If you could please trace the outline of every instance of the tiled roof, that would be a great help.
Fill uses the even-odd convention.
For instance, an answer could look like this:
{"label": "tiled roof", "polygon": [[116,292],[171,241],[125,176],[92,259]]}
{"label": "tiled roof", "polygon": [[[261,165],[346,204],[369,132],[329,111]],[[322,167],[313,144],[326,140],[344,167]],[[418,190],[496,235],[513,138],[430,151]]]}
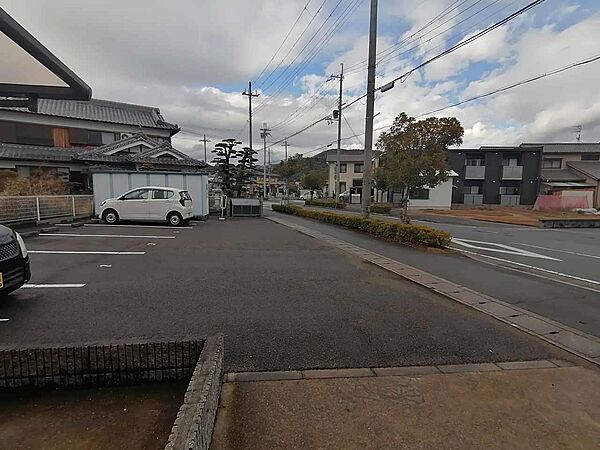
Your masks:
{"label": "tiled roof", "polygon": [[523,143],[520,147],[543,147],[543,153],[600,153],[600,143]]}
{"label": "tiled roof", "polygon": [[572,161],[567,163],[568,166],[584,174],[593,179],[600,180],[600,161]]}
{"label": "tiled roof", "polygon": [[40,146],[0,143],[0,159],[12,159],[42,161],[72,161],[73,157],[82,151],[87,149],[48,147]]}
{"label": "tiled roof", "polygon": [[86,152],[86,155],[104,154],[110,152],[110,151],[134,142],[142,141],[146,143],[152,147],[156,147],[160,144],[147,136],[141,133],[137,133],[129,137],[118,140],[111,143],[100,146]]}
{"label": "tiled roof", "polygon": [[41,99],[38,102],[38,113],[32,113],[23,109],[17,109],[27,113],[96,121],[153,128],[167,129],[175,131],[179,131],[178,126],[165,121],[158,108],[146,106],[95,99],[87,101]]}
{"label": "tiled roof", "polygon": [[542,180],[547,181],[567,182],[572,181],[585,181],[585,177],[582,176],[569,169],[542,169],[542,173],[541,176]]}

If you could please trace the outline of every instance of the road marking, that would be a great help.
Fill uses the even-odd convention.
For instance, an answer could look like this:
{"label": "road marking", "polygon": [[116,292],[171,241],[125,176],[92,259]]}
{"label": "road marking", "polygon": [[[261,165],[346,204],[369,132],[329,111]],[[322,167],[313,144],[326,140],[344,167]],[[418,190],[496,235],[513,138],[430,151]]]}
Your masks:
{"label": "road marking", "polygon": [[147,243],[148,246],[155,246],[158,244],[151,242]]}
{"label": "road marking", "polygon": [[[466,239],[452,238],[452,242],[464,247],[486,251],[502,253],[535,258],[557,261],[562,261],[562,260],[555,258],[528,251],[498,243],[481,241]],[[497,248],[478,245],[473,244],[483,244],[496,247]]]}
{"label": "road marking", "polygon": [[99,267],[102,268],[111,268],[112,266],[112,264],[100,264]]}
{"label": "road marking", "polygon": [[73,254],[108,255],[143,255],[147,252],[139,251],[57,251],[51,250],[47,251],[41,250],[28,250],[28,253],[35,254]]}
{"label": "road marking", "polygon": [[57,233],[45,233],[38,236],[51,237],[91,237],[114,238],[133,238],[156,239],[175,239],[175,236],[159,236],[137,235],[130,235],[92,234],[79,234]]}
{"label": "road marking", "polygon": [[569,254],[586,257],[600,259],[600,256],[586,254],[582,253],[567,251],[556,249],[543,247],[529,244],[521,243],[516,243],[514,244],[520,245],[551,251]]}
{"label": "road marking", "polygon": [[26,284],[21,287],[24,288],[81,288],[86,286],[86,284]]}
{"label": "road marking", "polygon": [[471,254],[483,257],[502,262],[513,264],[522,267],[538,270],[543,272],[548,273],[581,281],[597,285],[600,285],[600,281],[593,280],[575,276],[556,271],[551,270],[516,262],[515,261],[507,260],[471,251],[458,249],[460,252],[464,253]]}
{"label": "road marking", "polygon": [[180,227],[163,226],[143,225],[136,225],[118,224],[114,225],[98,224],[84,224],[85,227],[107,227],[111,228],[115,227],[136,228],[145,228],[168,229],[189,229],[194,228],[190,226]]}
{"label": "road marking", "polygon": [[6,322],[10,320],[9,318],[0,318],[0,322]]}
{"label": "road marking", "polygon": [[[411,222],[415,222],[427,224],[427,225],[435,229],[435,225],[454,227],[459,227],[464,228],[475,229],[479,231],[483,231],[496,234],[501,233],[498,231],[494,231],[487,229],[492,227],[483,227],[479,226],[467,225],[447,223],[436,222],[416,219],[412,219]],[[493,227],[495,228],[506,228],[504,227]]]}

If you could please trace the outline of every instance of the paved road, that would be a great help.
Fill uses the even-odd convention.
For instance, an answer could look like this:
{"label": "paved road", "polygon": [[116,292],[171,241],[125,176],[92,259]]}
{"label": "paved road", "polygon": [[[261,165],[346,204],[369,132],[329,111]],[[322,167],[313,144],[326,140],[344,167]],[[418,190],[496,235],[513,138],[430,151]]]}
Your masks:
{"label": "paved road", "polygon": [[[308,219],[285,215],[285,219],[326,233],[460,284],[593,335],[600,336],[600,288],[583,282],[584,287],[574,286],[576,280],[554,276],[548,273],[530,273],[520,266],[510,265],[497,265],[497,261],[484,258],[476,259],[458,254],[441,254],[405,247],[376,239],[360,233]],[[450,231],[454,236],[469,240],[479,233],[482,237],[472,240],[506,242],[524,241],[533,245],[567,245],[572,235],[579,245],[589,241],[591,246],[598,246],[598,230],[575,231],[567,230],[553,231],[549,230],[531,231],[525,227],[495,226],[488,224],[480,229],[454,225],[429,223],[429,225]],[[469,249],[475,252],[517,262],[532,259],[541,267],[540,261],[568,266],[564,261],[552,261],[515,255]],[[588,257],[585,275],[599,280],[600,261]],[[541,240],[550,239],[554,236],[555,244]],[[495,232],[484,234],[487,230]]]}
{"label": "paved road", "polygon": [[0,341],[4,347],[23,347],[37,345],[61,345],[146,339],[168,339],[204,336],[218,332],[226,333],[226,370],[272,370],[307,368],[439,364],[556,358],[569,359],[567,354],[545,343],[475,311],[453,302],[301,234],[264,219],[241,219],[222,222],[211,220],[191,228],[105,227],[65,228],[57,235],[28,239],[29,250],[40,252],[121,252],[113,254],[32,253],[33,285],[40,286],[20,290],[0,303],[0,331]]}

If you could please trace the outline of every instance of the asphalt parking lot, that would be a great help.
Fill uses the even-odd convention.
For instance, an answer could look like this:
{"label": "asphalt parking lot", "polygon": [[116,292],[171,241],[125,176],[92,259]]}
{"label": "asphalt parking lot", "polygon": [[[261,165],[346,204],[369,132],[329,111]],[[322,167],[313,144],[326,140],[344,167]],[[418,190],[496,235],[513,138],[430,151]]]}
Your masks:
{"label": "asphalt parking lot", "polygon": [[27,240],[33,272],[31,283],[0,302],[0,340],[3,348],[77,344],[199,337],[224,331],[226,338],[226,370],[277,370],[299,368],[386,366],[504,361],[557,358],[568,359],[568,354],[491,318],[446,299],[279,224],[263,219],[234,219],[221,222],[213,219],[179,228],[149,225],[62,227],[60,231]]}

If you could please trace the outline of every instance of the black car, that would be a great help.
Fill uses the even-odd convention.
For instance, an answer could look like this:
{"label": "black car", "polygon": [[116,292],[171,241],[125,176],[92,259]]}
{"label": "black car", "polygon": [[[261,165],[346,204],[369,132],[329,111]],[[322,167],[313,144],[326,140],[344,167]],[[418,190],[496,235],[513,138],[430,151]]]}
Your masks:
{"label": "black car", "polygon": [[24,241],[18,233],[4,226],[0,225],[0,296],[6,295],[11,292],[19,288],[29,281],[31,276],[29,259]]}

